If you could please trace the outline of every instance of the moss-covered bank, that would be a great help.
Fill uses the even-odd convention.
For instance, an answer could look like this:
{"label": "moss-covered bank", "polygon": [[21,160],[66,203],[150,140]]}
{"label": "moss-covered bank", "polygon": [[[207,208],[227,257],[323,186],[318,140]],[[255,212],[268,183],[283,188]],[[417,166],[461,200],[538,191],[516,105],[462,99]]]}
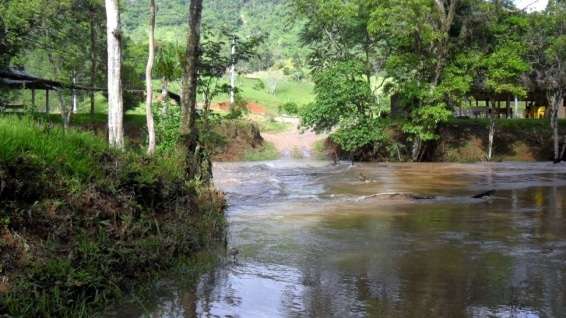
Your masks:
{"label": "moss-covered bank", "polygon": [[28,118],[0,117],[0,313],[18,317],[71,317],[90,316],[124,295],[140,282],[151,278],[158,272],[168,269],[180,259],[222,242],[224,238],[223,196],[213,189],[194,181],[185,180],[183,176],[183,159],[180,153],[171,153],[149,158],[132,151],[116,152],[107,148],[105,141],[89,133],[74,131],[65,132]]}

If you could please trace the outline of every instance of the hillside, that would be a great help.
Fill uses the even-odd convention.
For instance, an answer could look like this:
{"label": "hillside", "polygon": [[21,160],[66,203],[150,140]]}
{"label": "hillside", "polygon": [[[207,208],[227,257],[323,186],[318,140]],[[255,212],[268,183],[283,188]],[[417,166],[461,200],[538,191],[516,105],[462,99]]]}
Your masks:
{"label": "hillside", "polygon": [[[204,3],[203,24],[204,31],[219,31],[223,30],[234,31],[243,38],[248,36],[261,34],[265,36],[265,41],[258,50],[260,58],[254,66],[256,70],[269,68],[277,63],[284,63],[291,60],[295,64],[303,64],[306,56],[305,50],[301,48],[299,41],[299,34],[303,22],[293,15],[288,0],[211,0]],[[156,21],[156,41],[163,41],[183,43],[185,41],[187,9],[187,0],[157,0],[158,10]],[[122,19],[126,34],[135,41],[144,42],[146,35],[147,13],[147,1],[139,0],[128,0],[123,7]]]}

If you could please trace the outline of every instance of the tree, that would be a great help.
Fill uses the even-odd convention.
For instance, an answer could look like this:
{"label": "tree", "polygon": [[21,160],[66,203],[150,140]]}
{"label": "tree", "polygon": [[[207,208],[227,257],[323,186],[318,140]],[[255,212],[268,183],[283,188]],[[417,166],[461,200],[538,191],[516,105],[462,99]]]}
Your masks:
{"label": "tree", "polygon": [[121,73],[122,59],[122,51],[121,47],[122,37],[120,23],[119,5],[118,0],[105,0],[107,21],[107,39],[108,61],[108,120],[109,142],[112,147],[119,149],[124,149],[123,113],[123,98]]}
{"label": "tree", "polygon": [[529,45],[529,61],[533,70],[531,75],[538,87],[545,91],[550,105],[550,122],[553,133],[553,140],[554,162],[560,162],[564,157],[564,153],[566,149],[566,139],[561,151],[560,147],[559,124],[558,120],[560,107],[563,107],[566,94],[566,2],[562,1],[551,1],[546,10],[542,13],[534,13],[530,15],[529,23],[529,31],[527,35],[527,42]]}
{"label": "tree", "polygon": [[198,131],[196,125],[196,107],[197,85],[198,76],[197,72],[199,56],[200,30],[202,11],[202,0],[191,0],[189,7],[187,42],[182,85],[182,96],[181,101],[182,107],[181,130],[181,142],[183,142],[185,147],[187,158],[186,175],[190,180],[199,175],[200,166],[201,164],[198,141]]}
{"label": "tree", "polygon": [[315,84],[315,101],[308,105],[301,115],[301,125],[306,128],[310,128],[317,132],[332,132],[330,138],[344,150],[354,152],[364,147],[380,143],[385,140],[384,126],[380,122],[377,114],[379,110],[377,106],[377,100],[370,87],[365,77],[364,63],[350,61],[336,63],[334,67],[329,67],[315,73],[313,77]]}
{"label": "tree", "polygon": [[164,111],[167,114],[167,102],[169,86],[169,83],[182,77],[183,68],[182,67],[183,53],[181,48],[177,44],[165,43],[158,47],[155,64],[155,75],[161,79],[162,87],[162,94],[161,99],[165,106]]}
{"label": "tree", "polygon": [[236,34],[234,30],[233,32],[224,32],[224,35],[230,38],[230,55],[229,60],[230,78],[229,93],[231,110],[235,107],[237,90],[236,83],[236,79],[237,75],[236,66],[241,62],[249,61],[253,57],[257,55],[256,53],[257,47],[266,39],[261,35],[255,35],[248,38],[250,39],[244,39]]}
{"label": "tree", "polygon": [[90,101],[90,110],[91,122],[94,123],[95,107],[95,92],[94,88],[97,86],[98,58],[98,34],[99,24],[97,21],[101,20],[102,15],[100,11],[102,7],[101,0],[86,0],[87,4],[86,9],[88,13],[89,17],[90,45],[90,85],[91,89],[89,93]]}
{"label": "tree", "polygon": [[490,102],[489,117],[490,121],[488,139],[488,144],[487,159],[491,161],[493,154],[493,148],[495,133],[497,113],[496,99],[496,95],[509,94],[516,96],[525,96],[527,92],[520,81],[520,75],[529,70],[528,65],[521,55],[524,49],[520,43],[514,42],[503,43],[493,52],[485,56],[480,66],[480,71],[483,76],[483,89],[493,96]]}
{"label": "tree", "polygon": [[220,94],[224,93],[231,92],[232,87],[226,84],[222,80],[222,78],[231,63],[231,59],[222,53],[226,43],[220,40],[214,40],[212,36],[208,35],[203,42],[201,46],[201,54],[199,59],[198,74],[198,88],[203,97],[203,124],[206,131],[209,127],[209,120],[210,106],[213,98]]}
{"label": "tree", "polygon": [[148,43],[149,49],[148,60],[146,70],[146,117],[148,133],[148,148],[147,152],[151,155],[154,154],[156,146],[154,122],[152,109],[153,97],[152,74],[155,55],[155,41],[154,37],[156,9],[155,2],[154,0],[149,0],[149,9],[150,13],[149,18]]}
{"label": "tree", "polygon": [[496,118],[498,117],[497,100],[506,95],[525,96],[526,92],[521,76],[529,70],[529,66],[525,58],[526,49],[523,38],[527,23],[524,14],[505,2],[497,1],[493,3],[489,3],[477,7],[477,11],[481,13],[484,20],[469,23],[472,35],[468,40],[477,51],[476,64],[472,69],[475,78],[476,88],[488,94],[489,98],[489,122],[487,160],[491,160],[493,156],[494,141],[496,130]]}

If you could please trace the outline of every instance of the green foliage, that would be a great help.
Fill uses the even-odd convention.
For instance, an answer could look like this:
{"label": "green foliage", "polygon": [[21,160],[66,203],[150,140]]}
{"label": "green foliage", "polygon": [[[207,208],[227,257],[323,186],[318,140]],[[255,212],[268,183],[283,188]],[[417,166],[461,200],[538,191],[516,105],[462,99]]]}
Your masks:
{"label": "green foliage", "polygon": [[180,107],[170,105],[166,111],[161,107],[153,107],[154,121],[157,147],[159,152],[169,152],[174,150],[177,146],[179,141],[180,135],[181,112]]}
{"label": "green foliage", "polygon": [[240,94],[236,94],[235,99],[235,104],[230,106],[229,113],[224,117],[227,119],[238,119],[240,118],[248,112],[247,106],[247,102]]}
{"label": "green foliage", "polygon": [[[203,33],[223,33],[236,34],[242,39],[249,39],[261,35],[265,36],[264,41],[258,45],[257,54],[249,59],[240,63],[239,68],[245,71],[254,71],[267,69],[279,61],[295,58],[304,61],[306,57],[306,50],[301,47],[299,41],[299,34],[302,23],[294,14],[287,1],[277,0],[258,0],[254,1],[236,0],[212,0],[204,2],[203,11]],[[158,42],[177,42],[180,34],[185,34],[186,28],[188,0],[163,0],[158,3],[159,7],[156,23],[156,37]],[[147,36],[146,32],[147,18],[147,4],[142,1],[132,1],[124,8],[123,19],[124,28],[127,34],[131,34],[132,38],[137,41],[145,41]]]}
{"label": "green foliage", "polygon": [[387,139],[387,135],[384,132],[384,125],[378,120],[364,120],[362,121],[354,121],[343,123],[337,131],[331,134],[330,138],[344,150],[350,152],[354,152],[367,146],[372,146],[383,142]]}
{"label": "green foliage", "polygon": [[371,113],[372,109],[375,105],[375,99],[368,82],[363,79],[364,73],[363,65],[352,61],[340,62],[333,66],[314,74],[316,100],[305,108],[302,114],[302,125],[306,127],[311,128],[318,132],[325,131],[329,131],[336,126],[340,126],[343,121],[349,125],[353,120],[362,119]]}
{"label": "green foliage", "polygon": [[506,42],[501,45],[493,52],[485,57],[480,65],[484,69],[485,79],[485,88],[495,93],[508,93],[523,97],[526,93],[526,88],[519,82],[519,76],[529,70],[529,66],[522,56],[524,49],[522,44],[515,42]]}
{"label": "green foliage", "polygon": [[296,103],[292,102],[288,102],[284,104],[283,104],[278,107],[279,113],[284,114],[291,115],[295,115],[299,114],[299,107]]}
{"label": "green foliage", "polygon": [[184,53],[182,47],[178,44],[172,44],[167,42],[158,44],[155,61],[154,75],[158,78],[168,81],[172,81],[180,79],[182,76],[182,61]]}
{"label": "green foliage", "polygon": [[411,114],[411,120],[404,123],[402,128],[404,132],[416,137],[422,141],[429,141],[437,139],[439,136],[436,130],[439,124],[448,120],[452,114],[450,110],[443,104],[434,104],[432,105],[425,105],[415,109]]}

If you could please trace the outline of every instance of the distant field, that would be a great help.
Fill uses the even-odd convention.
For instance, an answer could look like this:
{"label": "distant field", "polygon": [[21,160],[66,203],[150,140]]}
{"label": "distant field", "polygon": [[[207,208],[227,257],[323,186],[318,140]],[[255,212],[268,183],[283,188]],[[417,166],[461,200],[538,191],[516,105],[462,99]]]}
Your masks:
{"label": "distant field", "polygon": [[[309,81],[296,81],[284,76],[278,72],[260,72],[250,75],[239,75],[237,81],[237,85],[241,95],[247,102],[260,104],[265,107],[268,112],[274,114],[278,112],[278,106],[290,102],[296,103],[300,108],[306,104],[312,102],[314,95],[314,84]],[[215,103],[223,102],[229,99],[228,94],[218,96],[214,100]],[[180,82],[171,83],[170,91],[180,92]],[[276,82],[276,87],[275,92],[271,95],[270,90]],[[156,81],[157,87],[160,87],[160,82]],[[202,96],[197,96],[201,100]]]}

